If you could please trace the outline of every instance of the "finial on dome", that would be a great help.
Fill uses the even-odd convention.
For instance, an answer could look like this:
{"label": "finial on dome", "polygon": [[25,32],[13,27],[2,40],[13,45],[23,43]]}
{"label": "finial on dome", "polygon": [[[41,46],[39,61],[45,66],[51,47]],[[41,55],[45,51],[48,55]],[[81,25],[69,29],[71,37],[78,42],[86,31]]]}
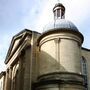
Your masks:
{"label": "finial on dome", "polygon": [[57,5],[56,3],[53,9],[54,17],[55,20],[60,19],[64,19],[65,17],[65,6],[64,8],[63,4],[59,3],[61,1],[58,0],[58,1]]}
{"label": "finial on dome", "polygon": [[60,2],[60,0],[56,0],[58,1],[59,4]]}

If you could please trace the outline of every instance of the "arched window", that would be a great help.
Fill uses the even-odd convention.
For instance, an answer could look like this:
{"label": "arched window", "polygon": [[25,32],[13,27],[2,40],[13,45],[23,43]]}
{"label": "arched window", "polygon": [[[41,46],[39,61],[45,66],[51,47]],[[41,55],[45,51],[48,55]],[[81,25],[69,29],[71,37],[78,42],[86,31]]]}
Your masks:
{"label": "arched window", "polygon": [[82,68],[82,73],[84,76],[84,82],[86,89],[87,90],[88,90],[88,86],[87,75],[87,63],[86,59],[82,56],[81,62]]}

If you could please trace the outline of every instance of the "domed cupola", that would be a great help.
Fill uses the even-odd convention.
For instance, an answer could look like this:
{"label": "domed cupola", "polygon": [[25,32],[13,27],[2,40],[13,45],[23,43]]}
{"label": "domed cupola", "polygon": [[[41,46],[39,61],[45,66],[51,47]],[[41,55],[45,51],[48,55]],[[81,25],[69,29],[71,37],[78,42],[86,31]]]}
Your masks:
{"label": "domed cupola", "polygon": [[54,22],[52,22],[48,24],[44,27],[44,32],[52,31],[53,30],[58,30],[56,29],[61,30],[69,30],[78,31],[77,27],[70,21],[66,20],[65,19],[65,7],[62,5],[64,4],[58,3],[54,6],[53,10],[54,16]]}
{"label": "domed cupola", "polygon": [[61,3],[58,3],[54,6],[53,11],[55,20],[56,19],[61,18],[59,19],[64,19],[65,17],[65,8]]}
{"label": "domed cupola", "polygon": [[65,7],[62,5],[64,4],[59,3],[55,4],[55,5],[53,9],[54,17],[54,22],[52,22],[46,25],[45,26],[43,29],[43,33],[42,34],[38,40],[39,41],[44,37],[47,35],[51,34],[52,33],[59,33],[63,32],[72,33],[79,36],[81,38],[81,42],[83,43],[83,39],[84,39],[82,34],[80,33],[78,29],[72,22],[65,19]]}

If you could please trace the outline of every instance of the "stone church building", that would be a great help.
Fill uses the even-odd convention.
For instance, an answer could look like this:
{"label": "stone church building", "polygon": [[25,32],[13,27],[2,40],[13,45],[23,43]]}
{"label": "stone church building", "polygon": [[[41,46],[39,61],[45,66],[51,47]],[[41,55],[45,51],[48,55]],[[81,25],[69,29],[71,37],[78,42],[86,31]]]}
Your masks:
{"label": "stone church building", "polygon": [[0,73],[0,90],[90,90],[90,70],[89,72],[90,64],[90,50],[83,47],[82,46],[84,40],[84,36],[80,33],[76,26],[71,22],[67,20],[65,20],[65,8],[61,3],[57,3],[54,7],[53,9],[54,17],[54,22],[48,24],[44,29],[45,32],[41,33],[38,33],[38,32],[26,29],[22,31],[13,37],[8,51],[7,54],[5,62],[7,68],[5,72]]}

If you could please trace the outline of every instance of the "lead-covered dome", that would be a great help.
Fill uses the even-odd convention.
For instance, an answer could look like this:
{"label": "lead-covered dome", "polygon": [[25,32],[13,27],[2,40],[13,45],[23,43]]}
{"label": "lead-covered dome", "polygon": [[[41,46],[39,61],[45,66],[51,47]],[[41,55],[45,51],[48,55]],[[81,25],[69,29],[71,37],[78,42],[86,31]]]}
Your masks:
{"label": "lead-covered dome", "polygon": [[71,22],[67,20],[65,20],[65,7],[62,5],[64,4],[58,3],[54,6],[53,10],[54,16],[54,22],[50,23],[44,27],[44,31],[55,30],[57,29],[62,30],[69,30],[78,31],[77,27]]}
{"label": "lead-covered dome", "polygon": [[43,38],[47,36],[47,35],[51,35],[56,33],[60,34],[64,33],[68,33],[73,34],[79,37],[80,38],[82,43],[83,43],[83,39],[84,39],[82,34],[79,32],[77,28],[71,21],[65,20],[65,6],[64,8],[63,4],[59,3],[58,4],[57,3],[53,9],[54,17],[54,22],[52,22],[46,25],[43,29],[44,32],[42,34],[39,38],[38,41],[38,46],[39,44],[39,43],[42,39]]}
{"label": "lead-covered dome", "polygon": [[60,30],[69,30],[78,31],[77,27],[70,21],[63,19],[59,19],[54,22],[47,24],[44,28],[44,33],[46,31],[59,29]]}

